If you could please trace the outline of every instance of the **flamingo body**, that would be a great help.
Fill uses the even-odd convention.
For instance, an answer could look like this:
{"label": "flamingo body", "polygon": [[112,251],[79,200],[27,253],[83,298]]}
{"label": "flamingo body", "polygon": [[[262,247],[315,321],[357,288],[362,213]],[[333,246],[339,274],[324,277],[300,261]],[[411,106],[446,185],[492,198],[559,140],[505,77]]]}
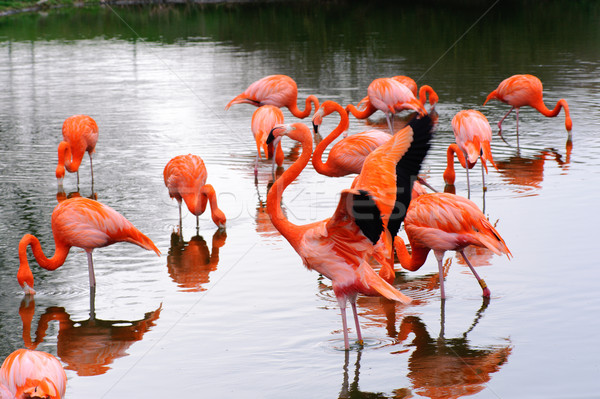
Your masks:
{"label": "flamingo body", "polygon": [[27,247],[31,245],[34,257],[40,266],[48,270],[54,270],[63,265],[71,247],[78,247],[84,249],[88,255],[88,264],[90,275],[90,286],[94,288],[95,284],[91,254],[94,249],[104,247],[119,242],[130,242],[148,250],[152,250],[160,256],[160,252],[151,240],[136,228],[126,218],[110,207],[84,197],[75,197],[61,202],[55,208],[52,214],[51,223],[55,244],[55,253],[51,258],[47,258],[42,251],[39,240],[31,234],[26,234],[19,243],[19,257],[20,265],[17,277],[19,283],[27,294],[34,294],[34,279],[27,260]]}
{"label": "flamingo body", "polygon": [[311,104],[315,106],[315,110],[319,108],[319,100],[313,95],[308,96],[305,102],[305,108],[302,112],[298,107],[297,102],[298,91],[296,82],[290,77],[286,75],[270,75],[252,83],[245,91],[234,98],[226,105],[225,109],[229,109],[230,105],[245,103],[257,106],[272,105],[280,108],[287,107],[292,114],[299,118],[305,118],[311,113]]}
{"label": "flamingo body", "polygon": [[26,349],[18,349],[10,354],[4,361],[0,369],[0,384],[4,385],[8,391],[12,394],[14,399],[39,398],[60,399],[64,397],[66,388],[67,376],[60,362],[52,355],[44,352]]}
{"label": "flamingo body", "polygon": [[95,151],[95,147],[98,139],[98,127],[94,119],[86,115],[75,115],[66,119],[63,124],[62,130],[63,140],[58,147],[58,164],[55,173],[60,185],[65,175],[65,169],[71,173],[78,173],[78,171],[84,155],[87,152],[90,158],[90,166],[93,179],[92,155]]}
{"label": "flamingo body", "polygon": [[276,161],[278,166],[282,166],[284,155],[280,144],[273,150],[272,145],[267,145],[266,140],[272,128],[277,124],[282,124],[284,121],[284,116],[282,112],[278,107],[271,105],[266,105],[257,108],[253,114],[251,122],[251,128],[256,143],[257,151],[257,155],[255,161],[255,176],[257,172],[259,158],[262,158],[261,150],[264,152],[265,158],[273,158],[273,168]]}
{"label": "flamingo body", "polygon": [[212,221],[220,228],[225,228],[226,218],[224,214],[218,207],[215,191],[211,184],[206,184],[207,176],[207,172],[203,160],[197,155],[187,154],[189,155],[180,155],[173,158],[167,163],[164,169],[163,174],[165,184],[169,191],[170,197],[176,199],[179,205],[180,217],[180,228],[181,226],[181,202],[184,201],[190,212],[195,215],[198,223],[198,217],[204,213],[208,202],[210,201]]}
{"label": "flamingo body", "polygon": [[518,134],[518,112],[520,107],[527,106],[531,106],[547,117],[553,117],[557,116],[561,109],[564,109],[565,115],[565,125],[566,129],[569,133],[569,140],[571,136],[572,122],[569,111],[568,103],[564,99],[560,99],[553,110],[548,109],[543,101],[543,87],[540,79],[532,75],[526,74],[521,75],[514,75],[502,81],[497,88],[488,95],[483,105],[492,99],[497,99],[509,105],[512,107],[506,115],[499,121],[498,126],[501,133],[503,120],[508,116],[513,109],[516,109],[517,115],[517,136]]}
{"label": "flamingo body", "polygon": [[360,173],[366,157],[376,148],[387,142],[392,137],[387,133],[374,129],[349,136],[336,143],[329,152],[326,163],[322,163],[322,155],[327,146],[341,134],[346,131],[349,125],[348,115],[342,106],[333,101],[325,101],[313,117],[313,124],[316,132],[323,118],[333,112],[338,112],[340,115],[340,122],[336,128],[324,139],[316,146],[312,159],[312,164],[317,172],[326,176],[337,177],[345,176],[352,173]]}
{"label": "flamingo body", "polygon": [[412,200],[404,221],[405,230],[413,252],[409,255],[403,241],[398,237],[395,243],[395,247],[401,264],[406,270],[417,271],[424,263],[429,251],[433,250],[437,258],[440,271],[440,282],[442,297],[444,297],[442,262],[445,251],[457,251],[461,253],[482,287],[484,296],[489,297],[490,293],[485,283],[477,274],[468,261],[464,254],[463,249],[469,245],[473,245],[488,248],[497,255],[504,254],[510,257],[511,253],[500,235],[474,202],[463,197],[446,193],[433,193],[420,195]]}

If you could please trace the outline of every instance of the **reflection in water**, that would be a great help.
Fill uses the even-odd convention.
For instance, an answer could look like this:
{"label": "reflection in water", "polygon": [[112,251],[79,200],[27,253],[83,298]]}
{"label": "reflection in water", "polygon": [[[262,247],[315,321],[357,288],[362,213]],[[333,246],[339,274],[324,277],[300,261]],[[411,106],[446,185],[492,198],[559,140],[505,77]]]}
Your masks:
{"label": "reflection in water", "polygon": [[[342,388],[338,397],[341,399],[354,398],[352,399],[369,398],[387,398],[388,396],[382,393],[373,393],[360,391],[359,386],[360,363],[361,359],[362,351],[360,348],[357,352],[357,356],[354,369],[354,377],[352,383],[349,382],[349,371],[348,373],[349,363],[350,351],[345,351],[345,360],[343,368],[344,371],[343,376]],[[402,397],[410,397],[408,396],[399,396]]]}
{"label": "reflection in water", "polygon": [[[81,193],[78,191],[71,192],[67,194],[64,190],[59,190],[56,195],[57,202],[59,203],[67,199],[78,197],[82,197]],[[92,194],[86,198],[88,198],[94,200],[98,200],[98,196],[96,192],[92,192]]]}
{"label": "reflection in water", "polygon": [[102,320],[96,318],[93,305],[95,292],[92,288],[90,292],[90,300],[92,311],[88,320],[78,321],[73,321],[63,307],[48,307],[39,319],[35,340],[31,341],[31,326],[35,308],[34,298],[27,296],[22,300],[19,311],[23,326],[23,339],[25,347],[34,349],[43,342],[50,321],[59,321],[59,327],[57,339],[57,354],[68,370],[75,370],[79,376],[91,376],[103,374],[110,370],[109,366],[115,359],[129,355],[126,351],[133,343],[142,339],[145,333],[153,327],[161,312],[162,305],[154,311],[146,313],[143,319],[131,321],[127,320]]}
{"label": "reflection in water", "polygon": [[219,258],[219,249],[225,245],[227,235],[225,229],[217,229],[212,238],[212,247],[210,251],[206,242],[201,235],[194,236],[187,242],[183,241],[183,236],[176,232],[171,233],[171,246],[168,253],[167,260],[167,264],[169,275],[182,291],[187,292],[195,292],[207,290],[202,285],[209,283],[209,274],[217,269]]}
{"label": "reflection in water", "polygon": [[544,175],[544,165],[546,161],[554,161],[565,174],[569,170],[572,148],[572,142],[567,142],[565,160],[557,150],[550,148],[542,150],[537,154],[531,157],[525,157],[521,156],[519,151],[507,160],[496,162],[499,172],[502,176],[504,181],[512,185],[520,187],[518,191],[522,193],[541,189],[541,185]]}
{"label": "reflection in water", "polygon": [[441,325],[439,335],[437,339],[430,336],[423,321],[417,316],[405,316],[401,323],[398,339],[402,342],[408,339],[409,335],[414,334],[414,337],[409,345],[415,348],[409,359],[409,377],[416,393],[431,398],[457,398],[477,393],[486,388],[486,384],[490,381],[492,374],[498,371],[507,360],[512,350],[511,345],[499,346],[490,346],[482,348],[471,347],[467,335],[476,325],[482,316],[489,303],[489,299],[484,298],[481,308],[477,311],[475,319],[469,329],[463,333],[461,337],[448,339],[444,337],[445,313],[445,301],[441,300]]}

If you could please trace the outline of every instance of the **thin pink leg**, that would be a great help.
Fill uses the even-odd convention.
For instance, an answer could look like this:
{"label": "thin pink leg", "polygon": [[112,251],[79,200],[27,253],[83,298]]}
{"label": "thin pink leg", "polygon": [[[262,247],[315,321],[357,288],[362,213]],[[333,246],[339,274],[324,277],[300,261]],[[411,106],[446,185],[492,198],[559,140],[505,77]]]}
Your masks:
{"label": "thin pink leg", "polygon": [[[506,118],[512,111],[516,107],[512,107],[498,123],[499,131],[499,135],[501,136],[502,127],[501,126],[503,122]],[[517,111],[518,113],[518,108]]]}
{"label": "thin pink leg", "polygon": [[340,306],[342,319],[343,328],[344,340],[345,350],[349,350],[349,343],[347,327],[346,310],[346,298],[344,297],[342,298],[338,298],[338,302]]}
{"label": "thin pink leg", "polygon": [[489,298],[491,293],[484,280],[481,278],[479,276],[462,250],[461,250],[457,252],[459,252],[467,264],[470,269],[477,280],[483,291],[483,296],[487,298]]}
{"label": "thin pink leg", "polygon": [[356,296],[352,297],[354,298],[350,298],[351,307],[352,307],[355,324],[357,333],[358,343],[360,346],[364,345],[364,342],[362,338],[361,330],[359,322],[358,317],[356,306]]}
{"label": "thin pink leg", "polygon": [[519,148],[519,108],[516,108],[516,125],[517,143],[517,148]]}
{"label": "thin pink leg", "polygon": [[439,277],[440,287],[440,291],[441,299],[445,299],[446,298],[445,294],[444,283],[444,276],[443,265],[442,263],[444,254],[443,252],[440,254],[436,253],[435,255],[438,262]]}
{"label": "thin pink leg", "polygon": [[88,261],[88,266],[89,278],[90,288],[95,288],[96,284],[92,258],[92,252],[90,251],[86,252]]}

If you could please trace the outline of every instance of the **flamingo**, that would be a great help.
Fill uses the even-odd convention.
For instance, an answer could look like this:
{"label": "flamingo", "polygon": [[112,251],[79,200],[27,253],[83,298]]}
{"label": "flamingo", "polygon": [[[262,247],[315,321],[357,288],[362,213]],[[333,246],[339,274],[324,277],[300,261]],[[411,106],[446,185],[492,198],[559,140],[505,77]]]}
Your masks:
{"label": "flamingo", "polygon": [[[409,88],[415,97],[417,97],[423,106],[427,101],[427,95],[429,95],[429,101],[431,108],[432,111],[439,100],[438,96],[431,86],[427,85],[423,85],[419,91],[418,86],[414,80],[408,76],[398,75],[391,78],[395,80]],[[367,102],[369,98],[366,96],[359,102],[359,106]]]}
{"label": "flamingo", "polygon": [[[331,218],[305,225],[295,225],[287,219],[281,207],[283,191],[298,176],[308,163],[312,152],[312,139],[309,129],[300,123],[277,125],[272,130],[268,140],[272,141],[285,135],[300,142],[302,146],[302,153],[299,159],[286,170],[270,189],[267,199],[267,210],[273,224],[288,241],[300,256],[308,269],[316,271],[332,280],[332,287],[341,310],[345,350],[349,348],[346,317],[346,303],[350,302],[352,308],[359,343],[363,343],[356,308],[356,298],[358,294],[383,296],[389,299],[409,304],[411,299],[397,290],[377,274],[366,261],[366,257],[372,253],[377,242],[384,231],[384,218],[389,218],[395,205],[397,182],[394,175],[394,169],[399,159],[407,153],[413,139],[413,129],[409,127],[402,130],[386,143],[368,156],[362,171],[355,181],[352,189],[342,191],[336,211]],[[431,125],[424,126],[422,122],[419,128],[414,128],[414,135],[425,135],[431,130]],[[366,167],[368,161],[374,168]],[[369,158],[375,158],[375,162],[369,162]]]}
{"label": "flamingo", "polygon": [[286,106],[294,116],[302,119],[310,115],[312,109],[311,104],[314,105],[315,110],[319,108],[319,101],[317,97],[313,95],[309,95],[305,101],[305,108],[302,112],[298,107],[297,103],[298,91],[296,82],[290,77],[286,75],[270,75],[252,83],[245,91],[237,96],[228,103],[225,108],[227,110],[232,105],[236,104],[247,103],[259,107],[265,105],[273,105],[280,108]]}
{"label": "flamingo", "polygon": [[340,122],[336,128],[324,139],[319,142],[314,151],[312,158],[312,163],[316,171],[321,174],[332,177],[339,177],[354,173],[359,173],[362,169],[366,156],[376,148],[388,141],[392,137],[387,133],[374,129],[353,135],[345,138],[334,145],[329,152],[326,163],[322,163],[322,155],[327,146],[341,134],[346,131],[349,125],[349,121],[348,114],[341,105],[336,102],[328,100],[324,102],[314,115],[312,121],[315,133],[318,133],[318,129],[322,122],[322,119],[333,112],[338,112],[340,115]]}
{"label": "flamingo", "polygon": [[432,193],[420,195],[412,200],[404,221],[404,227],[413,252],[409,254],[404,242],[399,236],[394,240],[394,245],[399,261],[403,268],[412,271],[418,270],[425,262],[429,251],[433,250],[437,260],[440,276],[440,284],[441,298],[445,298],[442,263],[445,251],[453,250],[459,252],[465,260],[470,269],[482,288],[484,297],[490,297],[490,291],[485,282],[476,272],[463,251],[469,245],[486,247],[498,255],[506,254],[508,258],[512,255],[501,236],[480,210],[475,203],[468,199],[450,193]]}
{"label": "flamingo", "polygon": [[487,168],[486,161],[488,161],[497,169],[497,167],[493,160],[490,144],[492,137],[492,130],[486,117],[480,112],[476,110],[462,110],[455,115],[452,120],[452,126],[457,144],[451,144],[447,150],[447,166],[444,172],[443,177],[446,184],[453,185],[455,180],[454,161],[454,154],[456,154],[461,164],[465,169],[467,174],[468,192],[469,199],[470,195],[469,169],[473,168],[479,157],[482,168],[482,172],[483,190],[486,191],[485,182],[485,173],[487,173]]}
{"label": "flamingo", "polygon": [[548,109],[543,101],[543,87],[540,79],[532,75],[526,74],[521,75],[514,75],[502,81],[497,88],[488,95],[483,105],[492,99],[497,99],[512,106],[505,116],[498,122],[499,134],[502,138],[502,123],[512,110],[516,109],[517,133],[517,147],[518,145],[518,132],[519,110],[521,106],[529,106],[534,108],[547,117],[556,117],[563,107],[565,114],[565,126],[568,133],[568,143],[572,138],[571,134],[572,126],[572,122],[567,101],[563,99],[558,100],[553,110]]}
{"label": "flamingo", "polygon": [[199,221],[199,215],[203,214],[206,208],[207,202],[210,202],[212,221],[220,228],[225,228],[226,218],[224,214],[218,207],[216,195],[215,191],[212,185],[206,184],[207,172],[203,160],[197,155],[188,154],[176,156],[169,161],[165,167],[163,173],[165,184],[169,191],[169,196],[177,200],[179,207],[179,227],[181,232],[182,220],[182,215],[181,206],[182,200],[185,202],[190,212],[196,216],[196,226],[198,231]]}
{"label": "flamingo", "polygon": [[75,197],[60,202],[52,212],[51,223],[55,246],[55,253],[51,258],[47,258],[43,253],[40,242],[36,237],[30,234],[25,234],[19,244],[18,250],[20,266],[17,275],[17,279],[25,294],[34,295],[34,279],[27,258],[27,248],[30,244],[35,258],[40,266],[47,270],[54,270],[63,265],[71,247],[78,247],[84,249],[87,254],[90,288],[94,290],[96,285],[92,257],[92,250],[103,247],[119,242],[130,242],[148,250],[152,250],[160,257],[160,251],[148,237],[143,234],[130,222],[115,210],[94,200],[82,197]]}
{"label": "flamingo", "polygon": [[0,386],[4,385],[8,391],[13,395],[9,397],[17,399],[36,398],[59,399],[63,398],[65,394],[67,379],[66,373],[58,359],[49,353],[34,350],[24,349],[18,349],[7,356],[0,368]]}
{"label": "flamingo", "polygon": [[392,118],[395,113],[406,109],[410,109],[415,111],[424,116],[428,113],[409,88],[392,78],[379,78],[372,81],[368,88],[368,101],[364,102],[365,106],[360,110],[350,103],[346,107],[346,111],[353,114],[357,119],[365,119],[378,110],[384,111],[389,129],[393,135]]}
{"label": "flamingo", "polygon": [[256,109],[252,116],[251,127],[257,148],[257,155],[255,159],[255,166],[254,171],[255,177],[257,177],[258,171],[258,162],[261,157],[261,147],[264,152],[267,159],[271,157],[273,161],[272,164],[272,171],[274,172],[276,162],[279,167],[283,164],[284,155],[280,143],[276,148],[274,153],[272,145],[267,145],[266,140],[271,129],[277,124],[282,124],[284,121],[284,116],[282,112],[279,108],[272,105],[265,105]]}
{"label": "flamingo", "polygon": [[98,127],[95,121],[90,116],[84,115],[75,115],[66,119],[63,124],[62,130],[63,140],[58,147],[58,163],[55,173],[59,187],[62,187],[63,181],[65,174],[65,169],[71,173],[77,172],[77,184],[79,187],[79,168],[86,150],[89,154],[92,183],[93,188],[93,169],[92,158],[98,138]]}

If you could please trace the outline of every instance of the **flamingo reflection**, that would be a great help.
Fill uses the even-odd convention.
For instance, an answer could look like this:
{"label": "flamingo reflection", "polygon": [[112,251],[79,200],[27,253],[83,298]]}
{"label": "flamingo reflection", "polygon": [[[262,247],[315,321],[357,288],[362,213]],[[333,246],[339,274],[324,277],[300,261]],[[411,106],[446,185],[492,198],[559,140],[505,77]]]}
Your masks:
{"label": "flamingo reflection", "polygon": [[435,338],[428,333],[426,326],[419,317],[412,315],[404,317],[401,323],[398,338],[401,342],[407,340],[409,336],[414,337],[409,345],[415,348],[410,356],[408,365],[409,371],[408,376],[412,383],[414,392],[421,396],[437,399],[457,398],[475,394],[486,388],[486,384],[491,380],[491,375],[499,370],[501,366],[505,364],[512,351],[511,345],[495,345],[484,347],[475,347],[471,346],[467,336],[478,323],[489,303],[489,299],[484,298],[482,305],[478,311],[472,325],[458,338],[445,338],[444,334],[445,314],[445,301],[441,300],[441,324],[439,336]]}
{"label": "flamingo reflection", "polygon": [[92,376],[104,374],[111,368],[109,366],[114,360],[128,355],[127,350],[134,343],[141,340],[146,332],[152,328],[159,317],[162,309],[162,304],[154,311],[146,313],[142,319],[133,321],[125,320],[103,320],[96,318],[93,304],[95,290],[90,290],[90,299],[92,311],[88,320],[77,321],[73,320],[63,307],[52,306],[47,308],[38,321],[35,340],[31,340],[31,326],[35,309],[35,299],[26,297],[22,300],[19,311],[23,326],[23,339],[25,347],[33,350],[44,340],[50,321],[58,321],[59,325],[57,340],[57,355],[65,365],[65,369],[73,370],[80,376]]}
{"label": "flamingo reflection", "polygon": [[187,242],[183,241],[183,236],[176,232],[171,233],[171,246],[168,253],[167,260],[168,271],[173,281],[177,284],[181,291],[188,292],[197,292],[206,290],[203,285],[209,283],[209,274],[217,269],[219,258],[219,249],[225,245],[227,235],[225,229],[217,229],[212,238],[212,245],[210,251],[206,242],[203,237],[199,235],[195,235]]}
{"label": "flamingo reflection", "polygon": [[556,150],[549,147],[530,157],[521,156],[520,151],[506,160],[498,161],[497,166],[503,180],[509,184],[520,187],[518,191],[523,193],[541,189],[541,185],[544,175],[544,168],[546,161],[551,161],[556,162],[557,166],[565,173],[569,170],[572,150],[572,143],[567,143],[565,158]]}
{"label": "flamingo reflection", "polygon": [[[59,190],[56,195],[56,199],[58,203],[62,202],[67,199],[78,197],[82,197],[81,193],[78,191],[71,192],[67,194],[64,190]],[[98,196],[96,192],[92,192],[87,198],[94,200],[98,200]]]}

